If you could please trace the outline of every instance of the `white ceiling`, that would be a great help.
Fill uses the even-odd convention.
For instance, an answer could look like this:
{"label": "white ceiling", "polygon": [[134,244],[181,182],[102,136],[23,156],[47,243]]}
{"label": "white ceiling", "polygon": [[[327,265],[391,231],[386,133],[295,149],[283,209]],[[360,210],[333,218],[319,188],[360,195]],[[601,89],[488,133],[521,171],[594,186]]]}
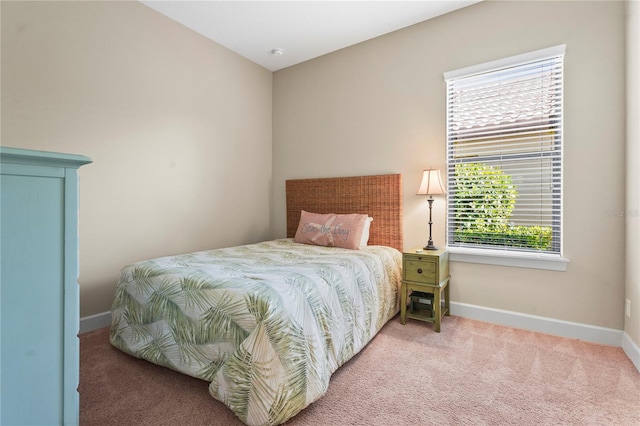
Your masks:
{"label": "white ceiling", "polygon": [[[361,0],[357,1],[247,1],[243,0],[229,1],[204,1],[174,0],[168,1],[140,0],[140,2],[271,71],[275,71],[426,20],[475,3],[482,0],[376,1]],[[273,49],[282,49],[285,53],[279,56],[271,53]]]}

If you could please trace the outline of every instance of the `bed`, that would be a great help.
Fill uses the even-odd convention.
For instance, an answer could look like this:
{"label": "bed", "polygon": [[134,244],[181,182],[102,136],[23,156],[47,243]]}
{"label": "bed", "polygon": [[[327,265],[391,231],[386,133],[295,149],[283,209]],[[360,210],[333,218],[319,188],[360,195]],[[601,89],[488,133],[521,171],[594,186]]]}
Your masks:
{"label": "bed", "polygon": [[[111,345],[129,354],[210,382],[209,393],[229,407],[246,425],[271,425],[283,423],[326,393],[332,373],[361,350],[398,311],[401,276],[402,227],[401,174],[338,178],[286,180],[287,238],[137,262],[122,269],[112,307]],[[297,243],[302,211],[319,213],[356,214],[371,216],[368,245],[352,249]]]}

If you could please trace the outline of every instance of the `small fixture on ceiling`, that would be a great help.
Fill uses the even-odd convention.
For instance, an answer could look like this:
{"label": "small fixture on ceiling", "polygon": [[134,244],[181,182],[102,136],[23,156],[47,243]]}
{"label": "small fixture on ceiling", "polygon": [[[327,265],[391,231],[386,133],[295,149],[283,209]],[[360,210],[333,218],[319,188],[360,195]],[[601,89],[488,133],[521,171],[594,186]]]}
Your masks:
{"label": "small fixture on ceiling", "polygon": [[271,54],[277,56],[282,56],[284,54],[284,50],[280,48],[275,48],[271,50]]}

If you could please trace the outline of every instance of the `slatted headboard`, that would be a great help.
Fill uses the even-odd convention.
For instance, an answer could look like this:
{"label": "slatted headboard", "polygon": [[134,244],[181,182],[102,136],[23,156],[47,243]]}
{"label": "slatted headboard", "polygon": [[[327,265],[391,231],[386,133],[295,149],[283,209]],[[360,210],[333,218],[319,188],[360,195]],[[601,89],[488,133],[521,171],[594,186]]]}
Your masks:
{"label": "slatted headboard", "polygon": [[287,238],[293,238],[298,226],[301,210],[317,213],[326,213],[347,214],[352,213],[367,214],[375,219],[371,222],[369,245],[384,245],[403,250],[402,195],[402,182],[400,174],[381,175],[329,178],[295,179],[286,181]]}

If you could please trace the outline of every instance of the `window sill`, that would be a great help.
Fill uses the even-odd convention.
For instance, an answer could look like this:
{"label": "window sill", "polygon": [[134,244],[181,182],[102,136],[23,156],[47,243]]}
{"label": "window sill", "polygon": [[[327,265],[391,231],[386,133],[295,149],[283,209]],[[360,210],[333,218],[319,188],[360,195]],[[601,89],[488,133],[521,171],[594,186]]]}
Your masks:
{"label": "window sill", "polygon": [[557,271],[566,271],[569,260],[560,256],[541,254],[518,254],[510,252],[483,250],[453,247],[448,247],[450,261],[516,267]]}

